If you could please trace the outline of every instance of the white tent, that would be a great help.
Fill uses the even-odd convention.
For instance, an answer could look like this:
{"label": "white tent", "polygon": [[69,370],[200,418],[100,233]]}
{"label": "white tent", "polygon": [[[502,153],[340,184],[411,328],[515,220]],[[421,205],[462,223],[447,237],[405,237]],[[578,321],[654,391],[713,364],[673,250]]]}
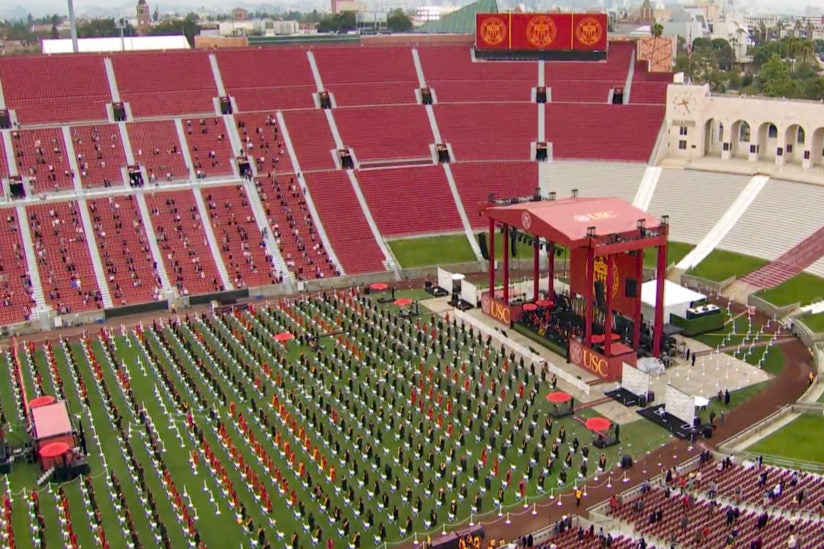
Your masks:
{"label": "white tent", "polygon": [[[82,38],[78,39],[78,47],[79,53],[104,53],[126,51],[151,51],[191,49],[185,36],[181,35],[174,36],[152,36],[126,37]],[[50,54],[73,53],[72,39],[43,39],[42,44],[42,53]]]}
{"label": "white tent", "polygon": [[[664,291],[664,322],[668,323],[670,319],[670,315],[674,313],[679,316],[686,318],[686,312],[692,303],[704,300],[706,296],[698,292],[686,288],[666,279]],[[642,289],[641,293],[642,301],[642,313],[646,321],[651,322],[654,317],[654,312],[656,304],[656,280],[652,280],[642,284]]]}

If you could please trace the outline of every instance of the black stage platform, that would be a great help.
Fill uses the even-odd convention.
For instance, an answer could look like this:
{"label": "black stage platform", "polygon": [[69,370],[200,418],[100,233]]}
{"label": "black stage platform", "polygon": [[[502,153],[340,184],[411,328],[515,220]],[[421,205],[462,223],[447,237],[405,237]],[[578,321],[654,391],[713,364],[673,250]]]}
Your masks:
{"label": "black stage platform", "polygon": [[689,439],[693,431],[692,426],[687,424],[679,418],[665,411],[665,405],[661,404],[639,410],[638,413],[643,417],[667,429],[675,436],[681,439]]}
{"label": "black stage platform", "polygon": [[607,391],[603,394],[613,399],[628,407],[639,406],[646,406],[647,402],[647,398],[641,395],[637,395],[623,388],[618,388],[618,389]]}

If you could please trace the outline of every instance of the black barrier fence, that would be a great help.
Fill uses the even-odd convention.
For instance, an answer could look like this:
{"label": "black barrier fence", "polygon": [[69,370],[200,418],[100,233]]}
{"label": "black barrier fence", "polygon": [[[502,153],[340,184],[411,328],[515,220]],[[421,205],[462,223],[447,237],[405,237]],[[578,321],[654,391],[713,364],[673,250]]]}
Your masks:
{"label": "black barrier fence", "polygon": [[231,305],[235,303],[240,299],[248,298],[250,294],[248,289],[241,289],[237,290],[198,295],[189,297],[189,301],[190,305],[197,305],[208,304],[214,301],[218,301],[222,305]]}
{"label": "black barrier fence", "polygon": [[104,311],[105,319],[107,320],[115,318],[157,311],[168,310],[168,301],[165,300],[147,303],[124,306],[107,309]]}

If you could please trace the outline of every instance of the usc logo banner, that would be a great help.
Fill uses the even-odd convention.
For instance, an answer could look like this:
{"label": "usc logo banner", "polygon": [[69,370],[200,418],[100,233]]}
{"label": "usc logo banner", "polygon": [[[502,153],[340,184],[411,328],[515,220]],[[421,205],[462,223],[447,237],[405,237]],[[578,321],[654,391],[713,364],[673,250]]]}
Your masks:
{"label": "usc logo banner", "polygon": [[476,46],[481,49],[508,49],[509,45],[509,23],[511,18],[510,14],[500,16],[496,14],[476,14]]}
{"label": "usc logo banner", "polygon": [[[593,271],[593,281],[602,283],[606,293],[610,296],[612,309],[630,317],[634,314],[636,302],[640,297],[628,297],[626,288],[627,278],[636,279],[635,257],[626,253],[614,256],[614,262],[612,276],[612,288],[606,288],[608,276],[608,265],[606,257],[596,256]],[[570,291],[575,294],[586,295],[587,291],[586,285],[587,275],[587,255],[585,247],[570,251]],[[591,288],[592,294],[595,297],[595,289]]]}
{"label": "usc logo banner", "polygon": [[573,364],[593,373],[603,379],[610,380],[615,379],[620,376],[621,366],[621,359],[608,360],[607,358],[585,346],[579,341],[575,339],[570,339],[570,360]]}
{"label": "usc logo banner", "polygon": [[520,320],[523,311],[521,307],[517,306],[508,306],[503,302],[493,297],[487,292],[481,297],[481,307],[483,313],[508,326],[513,322]]}
{"label": "usc logo banner", "polygon": [[503,49],[519,51],[586,51],[607,50],[607,15],[602,13],[583,14],[563,13],[529,13],[487,14],[477,13],[476,18],[476,48],[480,50],[492,50]]}

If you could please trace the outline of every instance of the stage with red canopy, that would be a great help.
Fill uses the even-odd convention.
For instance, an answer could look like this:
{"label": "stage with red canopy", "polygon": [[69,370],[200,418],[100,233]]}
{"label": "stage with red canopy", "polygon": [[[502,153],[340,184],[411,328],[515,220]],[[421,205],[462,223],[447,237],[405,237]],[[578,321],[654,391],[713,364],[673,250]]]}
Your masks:
{"label": "stage with red canopy", "polygon": [[[621,199],[609,197],[580,198],[574,190],[572,198],[556,199],[553,192],[549,199],[530,197],[491,201],[480,206],[489,221],[488,256],[494,259],[496,230],[500,227],[503,246],[502,265],[503,287],[483,294],[481,302],[485,313],[508,326],[519,320],[525,312],[534,314],[535,308],[554,308],[555,246],[566,248],[569,254],[568,270],[570,295],[585,300],[583,331],[566,339],[570,361],[606,380],[620,379],[623,362],[635,365],[641,342],[641,288],[644,272],[644,249],[653,248],[657,251],[656,285],[657,304],[665,303],[663,299],[667,252],[668,218],[659,219]],[[525,307],[524,300],[510,300],[509,248],[514,245],[513,234],[527,237],[533,248],[533,289],[529,307]],[[664,307],[656,305],[653,319],[651,353],[660,357],[664,320]],[[632,321],[632,335],[622,344],[620,334],[613,335],[616,314]],[[548,288],[541,289],[540,248],[547,248]],[[489,288],[496,289],[496,269],[489,268]],[[596,315],[602,320],[596,324]]]}

